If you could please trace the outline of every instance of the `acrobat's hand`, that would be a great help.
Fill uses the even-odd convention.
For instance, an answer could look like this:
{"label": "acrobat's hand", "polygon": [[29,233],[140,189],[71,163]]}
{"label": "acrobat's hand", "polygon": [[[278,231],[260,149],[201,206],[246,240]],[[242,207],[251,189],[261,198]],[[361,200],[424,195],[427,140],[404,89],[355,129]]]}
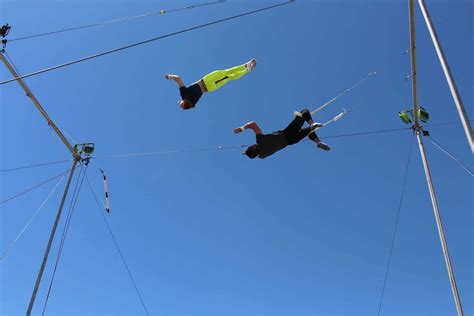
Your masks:
{"label": "acrobat's hand", "polygon": [[241,127],[236,128],[234,129],[234,133],[237,134],[241,133],[244,129]]}

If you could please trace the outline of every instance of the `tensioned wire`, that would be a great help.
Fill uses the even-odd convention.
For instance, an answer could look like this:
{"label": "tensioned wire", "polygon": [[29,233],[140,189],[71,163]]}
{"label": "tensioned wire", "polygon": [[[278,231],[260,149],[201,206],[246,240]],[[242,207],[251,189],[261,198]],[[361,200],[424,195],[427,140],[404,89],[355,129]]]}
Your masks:
{"label": "tensioned wire", "polygon": [[65,241],[70,225],[70,224],[75,208],[82,186],[86,172],[88,167],[83,168],[82,163],[80,166],[81,169],[77,178],[73,192],[70,205],[67,213],[65,222],[57,255],[47,294],[43,308],[42,315],[44,315],[46,310],[55,277],[59,263],[62,253]]}
{"label": "tensioned wire", "polygon": [[131,272],[129,267],[124,257],[122,250],[121,250],[109,224],[103,212],[102,208],[103,208],[100,204],[98,195],[96,190],[86,175],[86,181],[88,184],[98,208],[98,212],[99,211],[105,223],[107,229],[112,239],[116,249],[127,272],[129,278],[135,290],[143,308],[146,314],[146,315],[150,315],[144,301],[143,297],[140,292]]}
{"label": "tensioned wire", "polygon": [[0,82],[0,85],[37,75],[54,70],[96,58],[131,48],[152,42],[177,35],[202,28],[234,19],[249,15],[268,10],[281,6],[289,4],[294,2],[294,0],[291,0],[286,2],[274,5],[269,6],[229,17],[206,23],[175,32],[169,33],[165,35],[159,36],[135,43],[110,50],[99,53],[75,60],[58,65],[47,68],[34,72],[30,73],[17,77],[4,81]]}
{"label": "tensioned wire", "polygon": [[413,132],[411,139],[408,156],[405,169],[405,172],[402,185],[397,213],[393,232],[392,237],[388,260],[384,277],[384,280],[382,288],[379,302],[378,311],[377,315],[380,315],[381,310],[387,281],[391,263],[394,246],[399,222],[400,214],[402,207],[403,198],[404,196],[408,173],[411,157],[415,135],[415,132]]}
{"label": "tensioned wire", "polygon": [[[154,155],[168,154],[185,153],[208,151],[220,151],[229,149],[233,149],[242,148],[249,145],[244,144],[239,145],[221,146],[203,148],[191,149],[171,150],[137,153],[123,154],[103,156],[92,157],[90,158],[96,159],[117,158],[126,157]],[[412,127],[407,127],[405,128],[400,128],[377,130],[344,134],[324,136],[323,138],[338,138],[355,136],[359,136],[383,133],[393,132],[397,131],[408,130]],[[57,161],[23,166],[5,169],[0,170],[0,173],[8,172],[39,167],[51,165],[60,164],[73,161],[71,160],[61,160]],[[457,121],[455,122],[450,122],[430,124],[424,127],[432,127],[452,125],[461,123]]]}
{"label": "tensioned wire", "polygon": [[71,170],[69,169],[57,175],[47,179],[29,188],[1,201],[0,200],[0,205],[15,199],[33,190],[62,176],[66,174]]}
{"label": "tensioned wire", "polygon": [[66,175],[67,174],[64,174],[44,200],[30,218],[13,241],[7,246],[5,251],[4,252],[0,257],[0,261],[4,259],[9,253],[12,250],[16,243],[21,237],[25,232],[38,214],[46,204],[55,192],[56,190],[64,179]]}
{"label": "tensioned wire", "polygon": [[436,141],[430,136],[429,137],[431,141],[439,150],[452,159],[471,176],[474,176],[474,173],[471,171],[469,167],[468,167],[462,162],[452,154],[449,152]]}
{"label": "tensioned wire", "polygon": [[[92,157],[92,159],[124,158],[131,157],[149,156],[169,154],[186,153],[208,151],[218,151],[222,150],[231,149],[243,148],[249,146],[248,144],[243,144],[239,145],[221,146],[204,148],[192,149],[184,149],[168,150],[148,152],[128,153],[111,155],[99,156]],[[383,129],[371,131],[360,132],[343,134],[326,136],[322,137],[325,139],[337,138],[357,136],[386,133],[400,131],[409,130],[413,127],[404,127],[406,128]],[[455,124],[459,124],[459,122],[448,122],[446,123],[433,124],[429,126],[435,126]]]}
{"label": "tensioned wire", "polygon": [[225,2],[225,0],[217,1],[196,5],[190,5],[183,7],[174,9],[166,10],[162,10],[128,17],[111,20],[100,22],[84,25],[62,29],[60,30],[45,32],[21,37],[8,40],[8,42],[12,42],[17,41],[44,36],[61,33],[93,27],[103,25],[122,22],[128,21],[141,18],[157,15],[161,15],[167,13],[175,12],[183,10],[191,9],[201,7],[208,6]]}

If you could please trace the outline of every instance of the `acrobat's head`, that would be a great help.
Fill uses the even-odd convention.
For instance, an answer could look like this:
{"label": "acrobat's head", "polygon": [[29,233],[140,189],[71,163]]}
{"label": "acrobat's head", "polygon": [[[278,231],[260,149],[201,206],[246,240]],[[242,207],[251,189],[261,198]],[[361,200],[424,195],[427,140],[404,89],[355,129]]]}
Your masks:
{"label": "acrobat's head", "polygon": [[179,101],[179,105],[183,110],[187,110],[195,107],[195,105],[187,99],[183,99]]}
{"label": "acrobat's head", "polygon": [[257,144],[256,144],[249,146],[243,154],[247,155],[250,159],[252,159],[256,158],[259,154],[259,149]]}

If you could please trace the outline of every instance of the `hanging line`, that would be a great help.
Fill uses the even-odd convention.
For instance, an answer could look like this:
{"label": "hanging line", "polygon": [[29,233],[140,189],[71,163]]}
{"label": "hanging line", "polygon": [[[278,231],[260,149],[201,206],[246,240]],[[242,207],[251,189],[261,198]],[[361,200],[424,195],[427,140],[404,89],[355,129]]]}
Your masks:
{"label": "hanging line", "polygon": [[102,175],[103,177],[103,186],[104,188],[105,202],[104,208],[108,214],[109,212],[110,214],[109,198],[108,190],[107,185],[107,177],[104,170],[96,161],[92,160],[89,161],[96,166]]}
{"label": "hanging line", "polygon": [[70,224],[74,211],[82,186],[88,167],[83,168],[82,162],[80,166],[81,169],[77,178],[71,201],[66,218],[61,239],[60,244],[58,248],[58,252],[55,263],[48,290],[44,305],[43,307],[42,314],[44,316],[45,312],[49,299],[56,273],[63,249],[65,241],[70,225]]}
{"label": "hanging line", "polygon": [[175,12],[183,10],[191,9],[201,7],[208,6],[225,2],[225,0],[220,0],[222,1],[218,1],[196,5],[190,5],[183,7],[174,9],[166,10],[162,10],[134,16],[95,23],[80,26],[72,27],[64,29],[42,33],[16,38],[7,41],[9,42],[19,41],[21,40],[39,37],[66,32],[87,28],[114,23],[122,22],[142,18],[157,15],[161,15],[167,13]]}
{"label": "hanging line", "polygon": [[429,137],[431,141],[438,149],[444,153],[449,157],[455,161],[456,161],[458,165],[462,167],[470,176],[474,176],[474,174],[467,166],[454,156],[445,149],[437,142],[430,136]]}
{"label": "hanging line", "polygon": [[127,272],[128,276],[131,281],[143,308],[146,314],[149,315],[149,313],[142,296],[135,281],[127,263],[122,252],[114,235],[111,229],[107,219],[105,215],[103,214],[101,205],[100,204],[97,192],[87,176],[86,174],[86,181],[92,193],[97,206],[98,210],[102,217],[104,221],[108,231],[114,243],[116,249]]}
{"label": "hanging line", "polygon": [[[99,198],[98,199],[99,194],[95,187],[93,186],[88,177],[86,177],[86,180],[89,184],[90,189],[91,189],[97,204],[100,208],[101,210],[104,209],[105,209],[105,204],[103,200],[101,198],[100,201],[99,203]],[[100,202],[102,202],[102,206],[99,204],[101,204]]]}
{"label": "hanging line", "polygon": [[390,268],[393,251],[398,227],[400,214],[406,185],[409,168],[415,135],[415,132],[413,132],[411,140],[409,152],[405,169],[405,171],[400,198],[398,208],[392,239],[389,254],[383,285],[379,302],[378,313],[377,315],[380,316],[385,289],[387,281]]}
{"label": "hanging line", "polygon": [[317,127],[317,128],[313,130],[316,131],[332,123],[337,121],[342,118],[349,113],[349,110],[345,109],[343,109],[343,111],[329,120],[324,123],[323,123],[321,127]]}
{"label": "hanging line", "polygon": [[[311,115],[313,115],[330,105],[349,92],[366,81],[372,76],[376,74],[375,70],[374,72],[370,72],[366,77],[360,80],[356,83],[350,87],[341,91],[337,96],[327,102],[311,112]],[[296,111],[295,113],[293,114],[298,115]]]}
{"label": "hanging line", "polygon": [[209,26],[230,20],[238,18],[274,8],[292,3],[295,1],[291,0],[286,2],[275,5],[269,6],[259,9],[236,15],[226,18],[203,24],[186,29],[178,31],[146,40],[114,49],[103,52],[65,63],[34,72],[17,77],[4,81],[0,82],[0,86],[1,85],[21,79],[37,75],[57,69],[61,68],[106,55],[127,49],[159,40],[173,36]]}
{"label": "hanging line", "polygon": [[40,183],[32,187],[14,195],[4,200],[0,201],[0,205],[19,197],[41,186],[68,173],[70,170],[69,168],[67,171],[63,172]]}
{"label": "hanging line", "polygon": [[0,261],[4,259],[9,253],[16,243],[21,237],[35,218],[55,192],[56,190],[64,179],[66,175],[65,173],[53,188],[46,198],[41,204],[39,207],[33,214],[17,236],[9,245],[4,252],[0,257]]}

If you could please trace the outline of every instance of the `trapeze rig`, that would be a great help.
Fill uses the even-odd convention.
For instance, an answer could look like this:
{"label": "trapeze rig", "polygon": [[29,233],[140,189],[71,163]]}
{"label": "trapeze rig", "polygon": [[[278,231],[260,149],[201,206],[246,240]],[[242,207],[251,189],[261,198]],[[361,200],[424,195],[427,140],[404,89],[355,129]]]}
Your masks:
{"label": "trapeze rig", "polygon": [[87,165],[90,160],[95,147],[93,143],[76,144],[72,145],[67,139],[62,132],[50,117],[23,79],[21,79],[19,74],[12,63],[6,51],[6,47],[8,42],[6,38],[10,32],[11,28],[10,24],[4,24],[0,30],[0,35],[2,38],[2,48],[0,52],[0,58],[10,72],[32,102],[45,119],[47,123],[54,131],[67,148],[72,155],[73,161],[68,178],[60,203],[57,213],[43,258],[41,265],[31,297],[26,314],[29,316],[31,314],[39,287],[48,258],[62,212],[73,176],[78,163]]}
{"label": "trapeze rig", "polygon": [[418,101],[417,78],[416,51],[415,13],[414,8],[414,0],[408,0],[409,10],[410,51],[411,63],[411,75],[407,78],[411,78],[412,88],[412,96],[413,110],[407,110],[399,113],[400,118],[406,123],[411,123],[408,113],[412,115],[413,121],[412,127],[416,134],[419,146],[420,153],[423,164],[434,213],[440,240],[453,296],[453,298],[458,316],[464,316],[461,301],[456,283],[445,235],[440,213],[429,166],[421,135],[428,136],[428,132],[423,130],[420,121],[425,122],[429,119],[429,114],[424,108],[419,106]]}

